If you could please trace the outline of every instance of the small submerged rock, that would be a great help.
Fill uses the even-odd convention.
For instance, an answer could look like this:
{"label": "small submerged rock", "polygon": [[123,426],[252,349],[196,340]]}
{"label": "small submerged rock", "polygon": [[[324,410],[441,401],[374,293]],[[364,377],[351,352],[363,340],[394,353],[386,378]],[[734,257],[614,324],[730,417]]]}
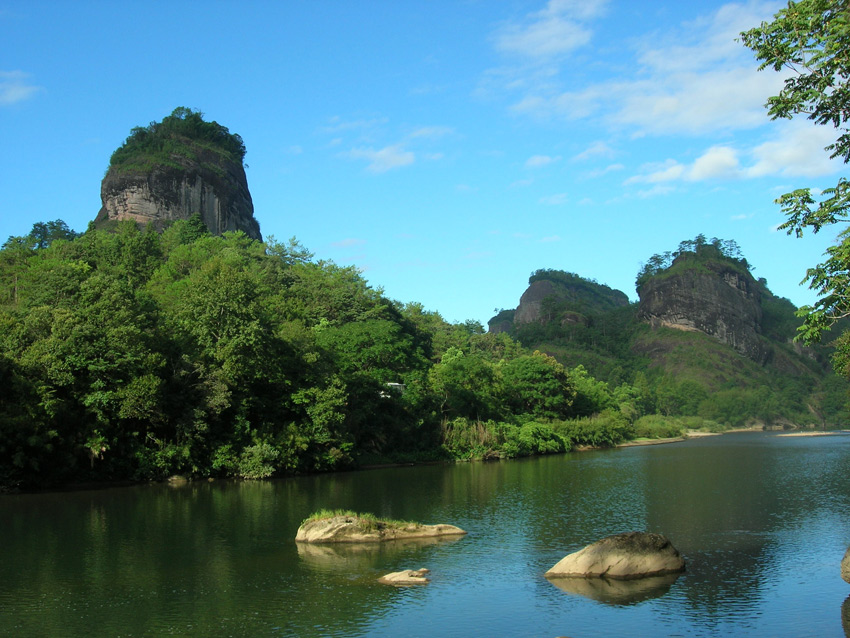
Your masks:
{"label": "small submerged rock", "polygon": [[567,556],[545,573],[546,578],[577,577],[599,577],[615,579],[631,579],[677,573],[685,570],[685,563],[680,554],[667,538],[659,534],[640,532],[629,532],[608,537],[589,545],[581,550]]}
{"label": "small submerged rock", "polygon": [[841,571],[841,578],[850,584],[850,547],[848,547],[842,559],[840,567]]}
{"label": "small submerged rock", "polygon": [[433,525],[425,525],[417,523],[394,523],[352,515],[339,515],[325,518],[307,520],[299,527],[295,540],[304,543],[351,543],[370,542],[465,535],[465,531],[452,525],[441,524]]}
{"label": "small submerged rock", "polygon": [[378,579],[379,583],[398,586],[417,585],[427,584],[431,581],[425,576],[431,571],[424,568],[417,570],[405,570],[388,574]]}

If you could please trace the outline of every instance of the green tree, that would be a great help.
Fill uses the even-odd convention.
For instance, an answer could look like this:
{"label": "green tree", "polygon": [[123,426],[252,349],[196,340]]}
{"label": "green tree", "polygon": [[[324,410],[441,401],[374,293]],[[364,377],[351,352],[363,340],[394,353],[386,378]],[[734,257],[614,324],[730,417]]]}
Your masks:
{"label": "green tree", "polygon": [[[775,14],[774,19],[741,34],[744,44],[752,50],[761,62],[760,69],[772,68],[776,71],[792,71],[779,94],[769,98],[766,106],[772,119],[804,116],[817,124],[835,127],[836,141],[825,148],[832,158],[840,158],[846,164],[850,158],[850,107],[850,7],[845,0],[801,0],[792,2]],[[825,262],[808,269],[805,280],[821,296],[814,305],[801,308],[799,312],[804,319],[798,338],[807,343],[819,342],[823,333],[850,312],[850,229],[838,234],[837,244],[827,250]],[[836,185],[815,196],[810,188],[801,188],[781,196],[777,201],[787,218],[781,228],[800,237],[807,228],[815,234],[828,225],[850,222],[850,183],[842,175]],[[840,347],[835,358],[836,368],[845,374],[850,373],[850,352]],[[842,342],[850,340],[845,332]]]}
{"label": "green tree", "polygon": [[534,416],[553,419],[569,417],[576,392],[564,367],[553,358],[536,350],[532,355],[523,355],[505,363],[501,369],[504,391],[510,408],[514,414],[529,414]]}

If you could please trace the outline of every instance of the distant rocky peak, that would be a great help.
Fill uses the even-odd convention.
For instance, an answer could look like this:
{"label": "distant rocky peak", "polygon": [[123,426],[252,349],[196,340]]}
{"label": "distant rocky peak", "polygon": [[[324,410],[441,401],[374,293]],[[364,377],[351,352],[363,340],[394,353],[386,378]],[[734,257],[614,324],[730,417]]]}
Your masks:
{"label": "distant rocky peak", "polygon": [[656,327],[661,326],[680,330],[702,332],[732,347],[740,353],[762,364],[768,353],[760,337],[762,316],[760,285],[747,270],[734,263],[720,260],[712,260],[683,267],[683,263],[674,261],[669,270],[650,277],[640,287],[638,317]]}
{"label": "distant rocky peak", "polygon": [[538,270],[531,275],[528,287],[521,297],[518,307],[511,311],[502,311],[489,321],[490,332],[509,332],[512,326],[534,323],[546,324],[555,321],[563,324],[584,322],[584,315],[607,311],[629,305],[628,297],[622,292],[572,273],[556,270]]}

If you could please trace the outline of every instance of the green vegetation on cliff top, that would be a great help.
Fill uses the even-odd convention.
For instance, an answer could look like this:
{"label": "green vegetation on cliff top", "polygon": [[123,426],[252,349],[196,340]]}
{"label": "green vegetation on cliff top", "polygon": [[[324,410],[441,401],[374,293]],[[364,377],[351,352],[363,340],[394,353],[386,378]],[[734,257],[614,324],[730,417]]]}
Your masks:
{"label": "green vegetation on cliff top", "polygon": [[204,121],[202,112],[179,106],[160,122],[151,122],[147,127],[134,127],[122,146],[114,151],[110,159],[110,168],[122,172],[148,172],[156,167],[182,168],[180,158],[195,162],[199,161],[202,155],[212,153],[217,159],[213,162],[202,162],[205,167],[217,173],[222,173],[221,164],[226,161],[242,164],[247,150],[241,137],[214,121],[210,122]]}

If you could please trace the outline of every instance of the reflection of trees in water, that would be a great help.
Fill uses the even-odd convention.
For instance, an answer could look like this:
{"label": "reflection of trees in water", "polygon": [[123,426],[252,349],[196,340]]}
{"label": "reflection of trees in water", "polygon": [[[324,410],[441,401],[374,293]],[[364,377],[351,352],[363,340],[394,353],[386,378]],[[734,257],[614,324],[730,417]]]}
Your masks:
{"label": "reflection of trees in water", "polygon": [[[13,497],[20,506],[9,506],[13,499],[5,500],[0,545],[15,550],[0,563],[0,597],[5,603],[0,619],[0,634],[56,635],[117,634],[267,635],[276,626],[287,635],[321,635],[323,626],[355,635],[376,614],[394,602],[393,592],[376,583],[382,563],[407,560],[417,567],[429,561],[429,546],[390,543],[374,552],[367,550],[360,561],[344,550],[335,550],[336,557],[300,559],[293,537],[302,517],[298,502],[309,501],[293,481],[190,483],[176,488],[158,485],[99,491]],[[344,600],[333,588],[345,586]],[[315,569],[324,559],[327,569]]]}
{"label": "reflection of trees in water", "polygon": [[456,538],[432,538],[410,539],[379,542],[355,543],[296,543],[298,555],[304,565],[318,572],[346,572],[351,574],[364,573],[380,569],[382,565],[397,564],[399,559],[405,558],[427,560],[420,550],[427,548],[445,547],[462,539]]}
{"label": "reflection of trees in water", "polygon": [[[674,446],[645,455],[644,464],[647,482],[647,518],[651,528],[667,535],[687,560],[687,586],[682,589],[684,599],[693,611],[708,612],[711,617],[721,610],[727,610],[743,601],[752,607],[759,600],[765,562],[764,557],[769,532],[774,522],[771,517],[777,505],[776,489],[764,454],[754,454],[750,447],[729,445],[728,435],[689,446]],[[725,446],[718,445],[724,438]]]}
{"label": "reflection of trees in water", "polygon": [[833,510],[837,493],[845,483],[841,466],[842,452],[831,452],[821,445],[811,450],[759,434],[732,434],[656,450],[643,456],[647,485],[655,486],[647,491],[647,518],[652,529],[667,534],[689,562],[681,593],[693,613],[709,612],[708,616],[743,613],[756,608],[776,581],[787,576],[789,554],[796,551],[784,543],[794,543],[794,547],[804,551],[817,539],[798,539],[803,530],[816,528],[814,521]]}
{"label": "reflection of trees in water", "polygon": [[844,633],[847,638],[850,638],[850,595],[843,603],[841,607],[841,622]]}

